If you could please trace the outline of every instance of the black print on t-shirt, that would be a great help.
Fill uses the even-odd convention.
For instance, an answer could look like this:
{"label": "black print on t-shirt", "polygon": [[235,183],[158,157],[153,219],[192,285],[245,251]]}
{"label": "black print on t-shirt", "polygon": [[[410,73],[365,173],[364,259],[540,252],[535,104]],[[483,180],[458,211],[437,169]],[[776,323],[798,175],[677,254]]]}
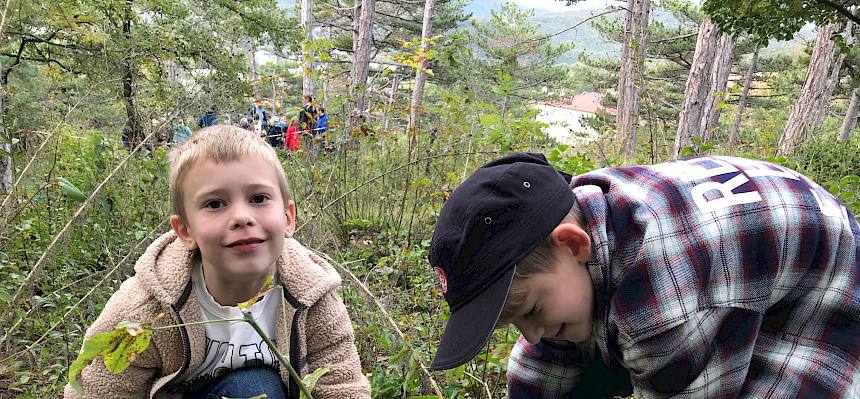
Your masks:
{"label": "black print on t-shirt", "polygon": [[200,388],[218,379],[222,376],[234,370],[246,367],[265,366],[270,366],[278,370],[279,366],[277,358],[262,339],[258,343],[254,343],[237,346],[229,342],[220,342],[206,337],[207,344],[203,362],[197,375],[181,384],[179,391],[192,391]]}

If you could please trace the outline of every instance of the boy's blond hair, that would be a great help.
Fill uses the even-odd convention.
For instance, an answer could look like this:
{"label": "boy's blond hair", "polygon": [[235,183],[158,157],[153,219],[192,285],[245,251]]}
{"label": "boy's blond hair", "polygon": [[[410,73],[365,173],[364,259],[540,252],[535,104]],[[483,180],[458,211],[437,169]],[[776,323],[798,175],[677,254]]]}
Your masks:
{"label": "boy's blond hair", "polygon": [[[502,311],[500,321],[506,321],[513,317],[515,309],[522,305],[526,298],[527,292],[518,282],[534,276],[541,273],[550,273],[554,271],[556,262],[555,247],[550,236],[543,240],[527,255],[516,265],[514,280]],[[572,206],[568,213],[559,224],[564,223],[573,223],[582,228],[585,228],[584,218],[578,205],[575,200]]]}
{"label": "boy's blond hair", "polygon": [[285,207],[292,198],[292,193],[283,168],[274,149],[261,138],[246,130],[238,127],[227,125],[214,125],[202,129],[196,132],[186,141],[173,149],[170,153],[169,182],[171,203],[174,214],[178,215],[182,220],[186,220],[183,204],[183,193],[181,188],[185,177],[194,165],[205,160],[211,160],[217,164],[235,161],[251,155],[256,155],[270,164],[274,169],[278,178],[278,183]]}

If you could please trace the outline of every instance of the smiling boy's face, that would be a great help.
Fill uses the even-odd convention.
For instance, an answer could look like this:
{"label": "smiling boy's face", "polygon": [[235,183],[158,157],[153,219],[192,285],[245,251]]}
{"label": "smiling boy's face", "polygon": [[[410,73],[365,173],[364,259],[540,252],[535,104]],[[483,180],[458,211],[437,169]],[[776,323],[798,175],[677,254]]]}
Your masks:
{"label": "smiling boy's face", "polygon": [[285,206],[279,186],[277,173],[271,165],[258,156],[248,155],[239,160],[218,164],[208,159],[200,161],[191,167],[183,181],[185,221],[175,216],[174,228],[181,240],[191,247],[199,248],[206,273],[213,272],[221,279],[247,280],[274,274],[275,263],[283,248],[285,237],[291,237],[295,230],[295,204],[291,201]]}

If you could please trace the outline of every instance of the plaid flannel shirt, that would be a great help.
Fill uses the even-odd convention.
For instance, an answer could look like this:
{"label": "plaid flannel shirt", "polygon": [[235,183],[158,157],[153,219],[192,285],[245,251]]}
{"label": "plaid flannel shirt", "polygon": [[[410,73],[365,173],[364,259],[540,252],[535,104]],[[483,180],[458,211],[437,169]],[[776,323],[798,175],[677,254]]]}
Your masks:
{"label": "plaid flannel shirt", "polygon": [[[592,242],[592,259],[587,263],[594,288],[594,327],[592,336],[597,358],[610,367],[626,369],[636,397],[733,398],[860,398],[860,228],[855,218],[834,197],[806,177],[776,165],[741,158],[703,157],[655,165],[604,169],[574,177],[570,184],[582,210]],[[544,341],[533,346],[521,339],[513,350],[508,367],[509,398],[567,398],[576,386],[596,383],[582,378],[587,358],[580,349],[590,344],[561,344]]]}

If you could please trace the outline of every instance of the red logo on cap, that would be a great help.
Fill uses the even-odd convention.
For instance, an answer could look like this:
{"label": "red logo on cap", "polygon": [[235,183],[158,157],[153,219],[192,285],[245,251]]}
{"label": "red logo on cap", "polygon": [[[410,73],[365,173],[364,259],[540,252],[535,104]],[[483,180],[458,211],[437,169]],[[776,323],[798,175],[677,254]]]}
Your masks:
{"label": "red logo on cap", "polygon": [[434,267],[434,269],[436,273],[439,277],[441,282],[441,287],[443,294],[447,293],[447,279],[444,270],[440,267]]}

